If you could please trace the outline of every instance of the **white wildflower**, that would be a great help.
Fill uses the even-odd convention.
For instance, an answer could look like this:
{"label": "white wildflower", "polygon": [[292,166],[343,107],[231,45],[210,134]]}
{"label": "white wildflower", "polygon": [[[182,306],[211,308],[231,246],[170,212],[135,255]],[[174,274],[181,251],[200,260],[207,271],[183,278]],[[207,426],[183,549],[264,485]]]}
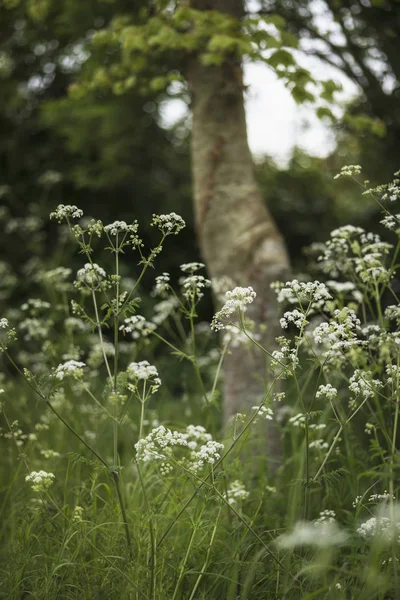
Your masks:
{"label": "white wildflower", "polygon": [[193,273],[203,268],[205,268],[205,264],[198,262],[192,262],[188,263],[185,263],[180,266],[181,271],[185,273]]}
{"label": "white wildflower", "polygon": [[124,221],[115,221],[112,223],[104,226],[104,231],[109,234],[115,236],[122,232],[124,234],[129,233],[136,233],[138,228],[137,221],[129,225]]}
{"label": "white wildflower", "polygon": [[87,365],[83,362],[81,362],[74,360],[70,360],[62,364],[59,364],[57,368],[54,370],[53,377],[61,381],[67,376],[71,376],[77,379],[81,378],[83,374],[83,368]]}
{"label": "white wildflower", "polygon": [[227,291],[225,295],[226,301],[223,307],[215,314],[210,327],[216,331],[224,328],[226,320],[229,320],[230,316],[234,314],[238,309],[244,311],[246,310],[248,304],[252,303],[256,297],[256,293],[251,286],[247,287],[237,287],[231,291]]}
{"label": "white wildflower", "polygon": [[155,278],[156,284],[153,290],[152,295],[155,296],[162,296],[166,294],[169,290],[170,286],[169,282],[170,282],[170,274],[165,272]]}
{"label": "white wildflower", "polygon": [[50,219],[55,218],[60,224],[63,219],[75,218],[79,218],[83,216],[83,211],[74,205],[67,205],[59,204],[57,208],[54,212],[50,213]]}
{"label": "white wildflower", "polygon": [[123,324],[118,329],[125,334],[130,333],[133,339],[138,339],[141,337],[147,337],[150,333],[156,329],[156,325],[153,323],[146,320],[144,316],[138,315],[134,315],[125,319]]}
{"label": "white wildflower", "polygon": [[168,214],[163,214],[159,215],[153,214],[153,217],[151,223],[152,226],[157,226],[160,231],[165,235],[177,234],[186,226],[185,222],[182,217],[178,215],[174,212]]}
{"label": "white wildflower", "polygon": [[180,283],[183,289],[183,295],[186,299],[191,300],[199,299],[204,296],[202,290],[211,286],[211,281],[203,276],[199,275],[192,275],[180,279]]}
{"label": "white wildflower", "polygon": [[353,177],[354,175],[358,175],[362,172],[362,167],[359,165],[348,165],[341,168],[340,173],[334,176],[335,181],[336,180],[342,178],[349,177]]}
{"label": "white wildflower", "polygon": [[337,397],[337,393],[338,393],[337,389],[332,386],[332,385],[328,383],[327,385],[320,385],[316,393],[316,398],[326,397],[328,400],[332,400]]}
{"label": "white wildflower", "polygon": [[83,268],[79,269],[77,273],[77,277],[79,281],[83,282],[90,287],[96,286],[104,280],[106,276],[105,270],[96,263],[86,263]]}
{"label": "white wildflower", "polygon": [[283,316],[280,320],[280,324],[282,328],[287,328],[291,322],[299,329],[304,328],[308,322],[305,317],[303,313],[296,309],[292,311],[285,312]]}
{"label": "white wildflower", "polygon": [[48,473],[41,469],[39,472],[33,471],[25,477],[25,481],[31,483],[33,491],[38,493],[42,492],[46,492],[54,482],[55,476],[53,473]]}
{"label": "white wildflower", "polygon": [[242,482],[238,480],[234,480],[230,485],[227,492],[224,496],[230,505],[234,505],[241,502],[246,499],[247,499],[250,494],[245,488]]}

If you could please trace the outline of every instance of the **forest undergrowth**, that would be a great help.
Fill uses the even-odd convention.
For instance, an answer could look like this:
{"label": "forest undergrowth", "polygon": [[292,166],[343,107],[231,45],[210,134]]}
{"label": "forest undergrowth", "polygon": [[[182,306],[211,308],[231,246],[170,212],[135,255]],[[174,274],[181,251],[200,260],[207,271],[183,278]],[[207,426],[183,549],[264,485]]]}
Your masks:
{"label": "forest undergrowth", "polygon": [[[400,598],[399,411],[400,359],[400,307],[397,271],[400,245],[400,215],[394,212],[400,198],[400,179],[370,190],[362,181],[359,166],[347,166],[337,177],[352,177],[362,194],[372,195],[383,211],[379,234],[350,225],[333,230],[328,241],[310,248],[310,273],[274,285],[280,307],[281,334],[274,348],[264,347],[263,335],[245,315],[258,290],[237,286],[235,282],[208,280],[201,262],[181,264],[179,279],[156,271],[158,257],[172,235],[178,235],[186,223],[175,213],[151,217],[158,240],[151,249],[144,246],[138,222],[117,221],[107,225],[84,216],[77,206],[59,205],[50,216],[75,243],[83,264],[76,274],[66,265],[36,265],[33,278],[36,294],[0,317],[1,378],[0,551],[0,599],[25,599],[284,600],[333,599],[386,600]],[[240,344],[244,352],[260,352],[265,358],[264,396],[245,414],[238,414],[224,427],[220,415],[225,355]],[[260,443],[272,426],[281,428],[284,451],[283,463],[273,473]],[[198,321],[199,303],[210,292],[221,303],[210,324]],[[151,297],[141,302],[142,281],[154,280]],[[128,278],[126,263],[138,267]]]}

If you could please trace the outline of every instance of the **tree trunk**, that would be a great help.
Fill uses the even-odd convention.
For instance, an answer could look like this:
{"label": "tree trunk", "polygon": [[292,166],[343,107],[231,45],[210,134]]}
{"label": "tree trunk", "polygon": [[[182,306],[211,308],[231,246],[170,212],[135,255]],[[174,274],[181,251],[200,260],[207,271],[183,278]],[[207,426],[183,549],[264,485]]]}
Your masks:
{"label": "tree trunk", "polygon": [[[248,147],[243,94],[242,67],[237,60],[227,61],[220,67],[204,67],[198,59],[190,64],[188,79],[192,94],[193,121],[192,134],[192,165],[197,232],[202,253],[211,277],[216,278],[227,276],[232,278],[236,285],[253,287],[258,295],[255,302],[249,306],[248,316],[255,321],[258,330],[266,325],[267,329],[262,341],[270,351],[275,338],[280,332],[275,294],[270,288],[271,282],[287,277],[289,263],[285,245],[265,205],[255,179],[252,158]],[[225,424],[234,415],[260,403],[265,390],[266,356],[256,348],[250,352],[239,348],[226,357],[224,368],[224,396],[223,407]],[[276,426],[271,424],[263,444],[270,461],[278,462],[281,454],[280,439]],[[209,0],[206,8],[213,8],[240,17],[243,9],[241,0],[220,0]],[[205,9],[204,1],[196,0],[194,8]]]}

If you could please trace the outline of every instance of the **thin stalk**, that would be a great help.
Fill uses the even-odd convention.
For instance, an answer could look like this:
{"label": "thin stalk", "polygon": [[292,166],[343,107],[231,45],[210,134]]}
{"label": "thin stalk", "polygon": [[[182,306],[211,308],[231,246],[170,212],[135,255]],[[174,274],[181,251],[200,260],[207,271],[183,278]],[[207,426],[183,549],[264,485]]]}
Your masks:
{"label": "thin stalk", "polygon": [[[119,294],[120,289],[119,280],[119,260],[118,237],[118,232],[116,236],[115,253],[116,283],[116,303],[114,313],[114,368],[113,389],[113,393],[117,394],[117,381],[118,371],[119,349]],[[113,437],[113,452],[114,466],[118,466],[118,431],[117,410],[117,406],[115,403],[114,408]]]}
{"label": "thin stalk", "polygon": [[206,557],[197,579],[194,586],[190,596],[188,600],[193,600],[195,594],[197,589],[200,584],[201,580],[202,579],[208,563],[211,550],[219,522],[220,516],[222,509],[220,505],[218,514],[214,525],[209,544],[207,550]]}
{"label": "thin stalk", "polygon": [[136,461],[139,477],[140,482],[142,489],[145,501],[146,507],[149,517],[149,532],[151,548],[150,571],[150,596],[149,600],[155,600],[155,587],[156,581],[155,577],[156,557],[156,550],[157,550],[154,533],[154,529],[153,522],[151,516],[151,509],[149,501],[147,495],[146,490],[138,461]]}
{"label": "thin stalk", "polygon": [[100,462],[109,470],[109,466],[105,460],[93,449],[91,445],[84,440],[74,429],[58,412],[53,406],[49,400],[45,399],[47,405],[50,409],[57,417],[77,439],[79,439],[82,444],[87,447]]}
{"label": "thin stalk", "polygon": [[113,471],[112,474],[113,479],[116,489],[122,515],[125,532],[129,553],[130,559],[133,560],[133,548],[128,524],[127,517],[123,500],[121,492],[119,480],[119,476],[117,471]]}
{"label": "thin stalk", "polygon": [[96,319],[96,324],[98,331],[99,338],[104,360],[106,367],[109,379],[110,379],[111,385],[113,385],[113,378],[104,346],[104,342],[98,310],[96,298],[94,290],[92,290],[92,296],[94,307]]}

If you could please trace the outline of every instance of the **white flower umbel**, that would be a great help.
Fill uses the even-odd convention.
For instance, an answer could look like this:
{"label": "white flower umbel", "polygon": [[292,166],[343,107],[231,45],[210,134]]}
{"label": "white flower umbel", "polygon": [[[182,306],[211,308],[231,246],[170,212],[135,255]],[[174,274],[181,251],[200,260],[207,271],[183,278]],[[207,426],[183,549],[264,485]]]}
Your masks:
{"label": "white flower umbel", "polygon": [[83,368],[87,365],[83,362],[81,362],[74,360],[70,360],[58,366],[53,373],[53,377],[61,381],[66,377],[71,376],[76,379],[80,379],[83,375]]}
{"label": "white flower umbel", "polygon": [[191,470],[196,471],[200,470],[207,464],[215,464],[221,457],[220,453],[224,448],[223,444],[210,440],[203,445],[198,452],[195,453],[194,460],[190,468]]}
{"label": "white flower umbel", "polygon": [[362,172],[362,167],[359,165],[348,165],[343,167],[342,166],[340,173],[334,176],[335,181],[336,180],[342,178],[355,177],[353,176],[358,175]]}
{"label": "white flower umbel", "polygon": [[373,397],[378,389],[382,387],[382,383],[380,380],[372,378],[372,373],[369,371],[356,369],[349,381],[349,390],[357,397],[359,397],[364,400]]}
{"label": "white flower umbel", "polygon": [[77,278],[79,282],[82,282],[91,288],[97,288],[102,281],[106,278],[106,274],[105,270],[96,263],[90,264],[91,263],[86,263],[83,268],[79,269],[77,273]]}
{"label": "white flower umbel", "polygon": [[302,312],[296,309],[294,310],[285,312],[283,316],[280,320],[280,324],[282,328],[288,328],[289,324],[293,323],[298,329],[302,329],[306,326],[308,322],[305,316]]}
{"label": "white flower umbel", "polygon": [[234,505],[240,503],[248,498],[250,494],[245,488],[242,482],[238,480],[234,480],[230,485],[227,492],[224,496],[230,505]]}
{"label": "white flower umbel", "polygon": [[263,405],[264,406],[258,407],[260,406],[254,406],[253,405],[252,410],[258,411],[257,417],[256,418],[253,422],[253,423],[257,421],[259,416],[260,417],[266,420],[273,420],[273,413],[272,409]]}
{"label": "white flower umbel", "polygon": [[329,383],[325,385],[320,385],[316,393],[316,398],[326,398],[329,400],[334,400],[337,396],[338,392],[336,388],[335,388],[330,384]]}
{"label": "white flower umbel", "polygon": [[161,380],[158,375],[158,372],[155,366],[151,365],[148,361],[142,361],[138,362],[133,362],[128,365],[127,370],[128,379],[133,380],[134,384],[133,386],[129,385],[129,388],[133,391],[137,385],[139,381],[150,384],[150,393],[154,393],[158,390],[161,385]]}
{"label": "white flower umbel", "polygon": [[325,284],[318,281],[308,282],[300,282],[296,279],[283,284],[276,282],[271,285],[277,294],[277,302],[282,303],[287,302],[293,304],[298,304],[303,308],[308,306],[319,307],[332,298]]}
{"label": "white flower umbel", "polygon": [[75,218],[81,218],[83,215],[83,211],[74,205],[67,205],[59,204],[57,208],[54,212],[50,213],[50,219],[55,218],[60,224],[64,219]]}
{"label": "white flower umbel", "polygon": [[8,329],[10,327],[8,319],[4,318],[1,318],[0,321],[0,329]]}
{"label": "white flower umbel", "polygon": [[237,310],[245,311],[248,304],[252,303],[256,297],[256,293],[253,288],[249,286],[250,287],[236,287],[231,291],[227,291],[225,295],[226,301],[223,307],[215,314],[210,327],[215,331],[217,331],[224,328],[227,321],[229,322],[232,315],[236,313]]}
{"label": "white flower umbel", "polygon": [[155,280],[156,284],[152,292],[153,297],[154,296],[158,296],[162,297],[164,296],[169,292],[170,288],[170,277],[169,273],[165,272],[155,278]]}
{"label": "white flower umbel", "polygon": [[39,471],[33,471],[25,477],[25,481],[31,484],[33,491],[38,493],[45,492],[50,488],[54,481],[55,475],[52,473],[45,472],[43,469]]}
{"label": "white flower umbel", "polygon": [[185,437],[182,433],[168,429],[162,425],[152,430],[148,436],[138,441],[135,445],[138,460],[145,462],[165,460],[170,456],[170,452],[168,450],[175,446],[182,446],[187,447],[188,443]]}
{"label": "white flower umbel", "polygon": [[189,273],[191,274],[203,268],[205,268],[205,264],[198,262],[191,262],[189,263],[185,263],[180,266],[181,271],[185,273]]}
{"label": "white flower umbel", "polygon": [[138,226],[137,221],[132,224],[128,224],[124,221],[115,221],[112,223],[104,226],[104,231],[110,235],[116,236],[117,234],[135,233],[137,232]]}
{"label": "white flower umbel", "polygon": [[203,276],[201,275],[192,275],[180,279],[180,283],[182,287],[182,293],[184,297],[188,300],[199,300],[204,296],[202,289],[211,287],[211,281]]}
{"label": "white flower umbel", "polygon": [[186,226],[185,222],[182,217],[174,212],[171,213],[158,215],[154,214],[151,223],[152,226],[156,226],[164,235],[168,235],[177,234]]}
{"label": "white flower umbel", "polygon": [[133,339],[138,339],[141,337],[147,337],[150,333],[156,329],[155,323],[147,321],[144,316],[138,315],[134,315],[124,320],[124,324],[120,326],[119,330],[126,334],[131,334]]}

